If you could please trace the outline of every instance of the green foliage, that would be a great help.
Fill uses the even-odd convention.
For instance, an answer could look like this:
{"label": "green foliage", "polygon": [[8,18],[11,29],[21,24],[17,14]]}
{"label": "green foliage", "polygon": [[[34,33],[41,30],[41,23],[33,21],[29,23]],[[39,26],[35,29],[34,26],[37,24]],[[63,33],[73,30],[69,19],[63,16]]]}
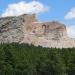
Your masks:
{"label": "green foliage", "polygon": [[53,48],[42,48],[41,46],[35,47],[35,46],[22,43],[23,44],[14,43],[8,44],[10,43],[6,44],[8,43],[4,44],[0,44],[0,75],[75,75],[75,48],[65,48],[61,49]]}

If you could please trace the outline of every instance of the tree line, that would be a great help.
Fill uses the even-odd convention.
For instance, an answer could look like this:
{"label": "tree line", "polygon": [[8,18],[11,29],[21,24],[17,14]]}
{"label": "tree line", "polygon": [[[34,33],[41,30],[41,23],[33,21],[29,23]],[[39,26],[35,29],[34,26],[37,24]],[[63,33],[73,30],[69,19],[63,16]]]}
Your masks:
{"label": "tree line", "polygon": [[36,47],[33,45],[32,44],[30,45],[22,43],[23,44],[15,43],[10,43],[12,44],[7,43],[5,44],[0,44],[0,75],[75,75],[75,48],[61,48],[63,49],[55,48],[44,48],[40,46]]}

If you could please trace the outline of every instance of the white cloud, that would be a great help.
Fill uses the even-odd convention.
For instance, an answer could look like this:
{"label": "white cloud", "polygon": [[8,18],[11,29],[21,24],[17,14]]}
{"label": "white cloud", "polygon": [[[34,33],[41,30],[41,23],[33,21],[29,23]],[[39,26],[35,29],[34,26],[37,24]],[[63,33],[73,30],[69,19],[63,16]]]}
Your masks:
{"label": "white cloud", "polygon": [[75,7],[73,8],[66,14],[65,19],[74,19],[75,17]]}
{"label": "white cloud", "polygon": [[72,26],[68,26],[67,29],[67,33],[70,38],[75,38],[75,25],[70,25]]}
{"label": "white cloud", "polygon": [[[75,25],[70,25],[70,26],[67,26],[67,33],[70,38],[75,38]],[[65,15],[65,17],[64,17],[66,20],[75,19],[75,7],[70,10],[70,11]],[[72,22],[73,24],[74,22]],[[72,20],[73,21],[73,20]]]}
{"label": "white cloud", "polygon": [[46,7],[42,4],[40,2],[34,1],[27,3],[24,1],[22,1],[18,3],[9,4],[5,11],[4,12],[1,16],[3,17],[10,16],[17,16],[23,14],[31,14],[36,13],[37,14],[38,13],[47,11],[48,8]]}

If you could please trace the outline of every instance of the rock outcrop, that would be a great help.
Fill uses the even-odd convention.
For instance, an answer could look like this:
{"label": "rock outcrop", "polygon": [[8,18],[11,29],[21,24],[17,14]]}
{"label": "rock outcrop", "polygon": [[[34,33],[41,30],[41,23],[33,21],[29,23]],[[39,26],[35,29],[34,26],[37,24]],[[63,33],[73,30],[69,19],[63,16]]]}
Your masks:
{"label": "rock outcrop", "polygon": [[72,39],[67,36],[66,26],[63,24],[56,21],[50,22],[45,22],[43,23],[38,21],[35,15],[36,14],[25,14],[17,17],[16,16],[14,17],[10,17],[0,18],[0,43],[10,43],[14,42],[25,43],[33,44],[37,46],[39,45],[45,47],[53,47],[62,48],[62,47],[66,48],[71,47],[75,47],[75,39]]}

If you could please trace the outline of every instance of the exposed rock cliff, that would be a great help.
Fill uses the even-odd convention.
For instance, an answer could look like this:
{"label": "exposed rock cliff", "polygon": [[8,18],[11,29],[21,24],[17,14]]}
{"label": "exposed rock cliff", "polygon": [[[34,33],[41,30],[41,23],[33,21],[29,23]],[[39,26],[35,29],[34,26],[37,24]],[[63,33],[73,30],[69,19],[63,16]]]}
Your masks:
{"label": "exposed rock cliff", "polygon": [[25,14],[17,17],[16,16],[14,17],[10,17],[0,18],[0,43],[4,43],[3,42],[5,43],[10,42],[8,43],[15,42],[23,43],[27,43],[31,44],[31,43],[37,46],[40,45],[46,47],[55,47],[60,48],[65,47],[65,48],[69,47],[73,47],[74,46],[75,48],[75,40],[73,39],[68,38],[67,36],[66,27],[65,25],[55,21],[51,22],[47,22],[43,23],[38,22],[38,20],[36,18],[35,14],[30,14],[30,15]]}

